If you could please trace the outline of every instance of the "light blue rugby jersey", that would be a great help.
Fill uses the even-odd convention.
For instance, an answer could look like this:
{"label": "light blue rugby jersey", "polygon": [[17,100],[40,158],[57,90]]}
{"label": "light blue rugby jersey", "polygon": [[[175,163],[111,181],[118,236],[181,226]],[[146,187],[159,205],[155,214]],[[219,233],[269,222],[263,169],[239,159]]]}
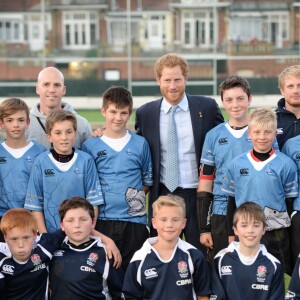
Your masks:
{"label": "light blue rugby jersey", "polygon": [[145,194],[143,190],[143,186],[152,186],[153,182],[152,175],[152,163],[149,145],[144,138],[128,131],[131,136],[129,141],[121,151],[117,152],[108,145],[99,137],[88,139],[81,148],[92,156],[96,165],[103,193],[104,205],[99,208],[99,212],[98,219],[105,220],[116,220],[147,224],[146,213],[146,201]]}
{"label": "light blue rugby jersey", "polygon": [[43,145],[33,142],[33,144],[20,158],[16,158],[12,155],[0,144],[0,217],[8,210],[12,208],[23,208],[25,200],[31,169],[33,165],[35,158],[47,149]]}
{"label": "light blue rugby jersey", "polygon": [[291,158],[276,150],[266,161],[258,161],[253,155],[251,151],[235,158],[229,166],[228,170],[224,179],[224,184],[222,189],[227,195],[235,197],[237,207],[247,201],[253,201],[263,208],[267,207],[278,212],[286,211],[286,198],[297,197],[298,195],[298,184],[297,167]]}
{"label": "light blue rugby jersey", "polygon": [[[296,164],[298,168],[298,175],[300,172],[300,136],[296,136],[296,137],[289,139],[286,141],[282,149],[282,152],[289,156],[289,157],[293,159],[293,160]],[[293,205],[293,209],[299,211],[300,211],[300,177],[299,175],[298,182],[298,197],[294,200]]]}
{"label": "light blue rugby jersey", "polygon": [[[201,158],[201,163],[206,165],[213,166],[216,168],[215,178],[213,184],[213,197],[214,195],[212,213],[219,215],[226,215],[227,205],[227,194],[222,191],[223,180],[229,165],[235,157],[252,149],[253,147],[250,137],[248,135],[248,126],[240,130],[235,130],[231,128],[227,122],[219,125],[209,131],[206,135]],[[274,139],[273,147],[276,151],[278,148],[278,144],[276,139]]]}
{"label": "light blue rugby jersey", "polygon": [[67,198],[78,196],[84,198],[94,206],[103,205],[103,200],[101,188],[98,177],[97,171],[93,160],[91,156],[84,152],[76,149],[74,156],[70,162],[71,166],[67,171],[61,171],[51,159],[52,154],[49,150],[42,154],[37,158],[33,167],[29,182],[25,204],[25,208],[30,210],[43,212],[45,220],[47,231],[52,232],[60,228],[60,220],[58,210],[60,203]]}

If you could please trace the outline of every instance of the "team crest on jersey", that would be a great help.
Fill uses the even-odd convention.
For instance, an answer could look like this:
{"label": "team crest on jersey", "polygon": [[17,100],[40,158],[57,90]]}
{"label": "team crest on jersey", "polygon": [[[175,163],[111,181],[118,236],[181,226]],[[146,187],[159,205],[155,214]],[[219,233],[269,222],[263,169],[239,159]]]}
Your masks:
{"label": "team crest on jersey", "polygon": [[6,157],[0,157],[0,164],[6,164],[7,162],[7,161]]}
{"label": "team crest on jersey", "polygon": [[42,261],[41,260],[39,255],[37,254],[33,254],[31,257],[31,259],[32,263],[36,266],[40,264],[41,264]]}
{"label": "team crest on jersey", "polygon": [[261,283],[265,281],[267,272],[267,270],[266,266],[260,265],[259,267],[258,265],[257,271],[257,275],[256,273],[257,279],[257,281]]}
{"label": "team crest on jersey", "polygon": [[92,252],[92,254],[91,252],[87,260],[87,264],[91,266],[94,266],[96,262],[98,259],[99,258],[97,253]]}
{"label": "team crest on jersey", "polygon": [[132,153],[130,149],[129,149],[126,151],[128,155],[131,155]]}
{"label": "team crest on jersey", "polygon": [[297,153],[295,157],[295,158],[298,162],[300,159],[300,153]]}
{"label": "team crest on jersey", "polygon": [[82,170],[81,172],[79,168],[75,168],[74,171],[75,174],[83,174],[83,173]]}
{"label": "team crest on jersey", "polygon": [[267,169],[266,172],[266,174],[270,176],[274,175],[273,171],[269,169]]}
{"label": "team crest on jersey", "polygon": [[187,266],[188,267],[186,262],[185,261],[181,261],[179,262],[178,263],[178,271],[181,278],[186,278],[188,275],[188,270]]}

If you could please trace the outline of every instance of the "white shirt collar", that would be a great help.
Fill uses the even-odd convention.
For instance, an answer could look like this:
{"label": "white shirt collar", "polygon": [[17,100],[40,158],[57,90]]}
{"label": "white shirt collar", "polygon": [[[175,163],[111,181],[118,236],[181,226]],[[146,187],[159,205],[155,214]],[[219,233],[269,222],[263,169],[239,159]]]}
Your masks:
{"label": "white shirt collar", "polygon": [[[182,100],[178,103],[178,107],[179,107],[184,111],[188,111],[189,105],[188,107],[188,102],[186,94],[184,94],[184,96]],[[165,98],[163,98],[161,106],[161,110],[164,111],[165,114],[167,114],[172,106]]]}

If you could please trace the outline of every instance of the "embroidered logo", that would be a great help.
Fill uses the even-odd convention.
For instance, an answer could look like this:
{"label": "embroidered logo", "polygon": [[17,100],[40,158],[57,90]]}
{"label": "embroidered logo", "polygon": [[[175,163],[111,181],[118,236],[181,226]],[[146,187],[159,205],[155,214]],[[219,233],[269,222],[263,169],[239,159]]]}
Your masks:
{"label": "embroidered logo", "polygon": [[33,163],[33,159],[29,156],[28,156],[25,158],[27,162],[32,163]]}
{"label": "embroidered logo", "polygon": [[221,275],[232,275],[232,266],[228,265],[229,266],[222,266],[221,269]]}
{"label": "embroidered logo", "polygon": [[256,273],[257,279],[257,281],[261,283],[263,283],[265,281],[267,272],[267,268],[265,266],[261,265],[257,268],[257,275]]}
{"label": "embroidered logo", "polygon": [[224,138],[220,138],[218,142],[220,145],[228,144],[228,138],[226,137]]}
{"label": "embroidered logo", "polygon": [[47,177],[51,176],[55,176],[55,173],[53,169],[46,169],[45,168],[44,173],[46,176]]}
{"label": "embroidered logo", "polygon": [[145,279],[153,278],[158,277],[158,275],[156,269],[157,268],[149,268],[151,269],[147,269],[144,271],[144,275],[147,277]]}
{"label": "embroidered logo", "polygon": [[0,164],[6,164],[7,160],[6,161],[6,157],[0,157]]}
{"label": "embroidered logo", "polygon": [[92,252],[92,254],[91,252],[87,260],[87,264],[91,266],[94,266],[96,262],[98,259],[99,258],[97,253]]}
{"label": "embroidered logo", "polygon": [[105,150],[100,150],[97,154],[98,157],[106,157],[107,155],[107,151]]}
{"label": "embroidered logo", "polygon": [[249,169],[247,168],[242,168],[244,169],[240,169],[240,175],[245,176],[249,175]]}
{"label": "embroidered logo", "polygon": [[181,261],[179,262],[178,263],[178,271],[181,278],[185,278],[188,276],[188,272],[187,263],[185,261]]}
{"label": "embroidered logo", "polygon": [[33,254],[31,257],[31,259],[32,263],[36,266],[40,264],[41,264],[41,260],[39,255],[37,254]]}

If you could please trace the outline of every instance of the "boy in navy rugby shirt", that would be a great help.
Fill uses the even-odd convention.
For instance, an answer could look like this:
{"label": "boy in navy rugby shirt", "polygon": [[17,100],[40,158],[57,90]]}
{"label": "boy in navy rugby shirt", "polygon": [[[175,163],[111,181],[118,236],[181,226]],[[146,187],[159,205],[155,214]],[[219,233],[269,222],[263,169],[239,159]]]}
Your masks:
{"label": "boy in navy rugby shirt", "polygon": [[260,206],[252,202],[245,202],[238,207],[235,212],[233,222],[234,233],[239,238],[239,242],[234,241],[226,248],[220,251],[214,259],[212,270],[212,294],[211,299],[230,300],[242,299],[251,300],[284,299],[284,277],[282,267],[279,261],[267,251],[264,245],[259,243],[266,230],[266,223],[264,213]]}
{"label": "boy in navy rugby shirt", "polygon": [[90,233],[95,226],[96,220],[93,205],[82,198],[74,197],[62,202],[59,212],[61,223],[61,227],[67,236],[59,249],[54,253],[50,268],[50,281],[51,299],[55,299],[59,300],[66,299],[89,299],[93,300],[100,299],[121,299],[121,294],[123,279],[123,273],[122,269],[114,269],[107,257],[104,245],[99,238],[90,237]]}
{"label": "boy in navy rugby shirt", "polygon": [[158,236],[148,239],[144,244],[142,248],[135,253],[126,271],[123,289],[125,299],[168,299],[179,300],[186,299],[203,300],[208,299],[211,292],[210,283],[207,264],[201,251],[188,243],[180,239],[179,237],[186,224],[185,213],[185,204],[183,199],[174,195],[169,195],[165,196],[160,196],[153,204],[153,217],[152,221],[153,227],[157,230]]}
{"label": "boy in navy rugby shirt", "polygon": [[[21,208],[11,209],[5,213],[1,221],[1,229],[4,235],[6,243],[0,243],[0,299],[16,299],[39,300],[47,299],[48,283],[48,266],[52,257],[53,252],[59,248],[66,235],[60,230],[50,234],[43,234],[37,238],[37,225],[34,217],[28,210]],[[120,255],[112,240],[93,230],[93,234],[102,238],[109,247],[108,255],[110,258],[114,256],[115,267],[119,267],[121,263]]]}

